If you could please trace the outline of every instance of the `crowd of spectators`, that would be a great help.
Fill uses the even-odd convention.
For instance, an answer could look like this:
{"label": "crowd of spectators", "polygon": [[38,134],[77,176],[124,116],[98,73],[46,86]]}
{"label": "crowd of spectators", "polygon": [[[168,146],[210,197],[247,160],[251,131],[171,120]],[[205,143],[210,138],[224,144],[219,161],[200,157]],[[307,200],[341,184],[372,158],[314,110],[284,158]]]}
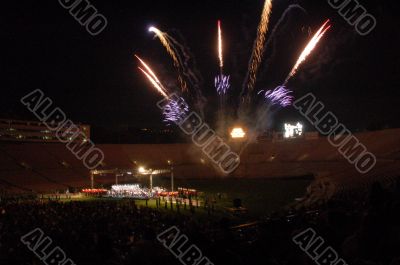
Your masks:
{"label": "crowd of spectators", "polygon": [[187,213],[155,208],[139,207],[131,200],[88,201],[61,203],[63,202],[45,202],[37,200],[5,201],[0,202],[0,264],[13,264],[30,265],[43,263],[20,241],[22,236],[36,228],[42,229],[77,265],[106,264],[122,265],[127,264],[181,264],[156,238],[157,234],[172,226],[176,226],[215,264],[241,264],[245,265],[258,264],[317,264],[291,241],[295,235],[306,229],[311,227],[324,239],[325,243],[334,248],[348,264],[383,264],[396,265],[400,264],[400,187],[393,191],[384,190],[379,184],[374,184],[365,199],[360,201],[348,200],[333,200],[315,208],[302,209],[261,217],[255,225],[233,228],[229,215],[216,217],[198,218],[196,211]]}

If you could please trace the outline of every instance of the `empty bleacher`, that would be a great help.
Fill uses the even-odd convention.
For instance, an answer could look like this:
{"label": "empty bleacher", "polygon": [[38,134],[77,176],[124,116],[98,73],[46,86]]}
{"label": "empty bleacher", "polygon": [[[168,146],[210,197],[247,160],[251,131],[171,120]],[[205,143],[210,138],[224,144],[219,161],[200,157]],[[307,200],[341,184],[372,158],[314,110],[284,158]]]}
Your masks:
{"label": "empty bleacher", "polygon": [[[351,187],[359,185],[368,185],[376,179],[385,178],[392,178],[399,175],[400,165],[400,129],[370,132],[356,134],[357,138],[377,157],[378,163],[372,171],[366,174],[361,174],[338,152],[337,148],[330,145],[327,139],[322,137],[312,140],[297,139],[285,141],[250,144],[241,157],[241,164],[231,177],[242,178],[257,178],[290,177],[313,175],[317,178],[329,178],[338,188]],[[90,170],[62,144],[52,143],[11,143],[1,142],[0,147],[0,189],[45,191],[64,190],[69,187],[81,188],[90,186]],[[206,158],[199,148],[189,144],[149,145],[109,145],[96,145],[104,152],[105,158],[99,169],[130,169],[135,170],[140,166],[157,169],[169,168],[168,160],[173,161],[176,178],[208,178],[220,176],[213,165]],[[241,148],[237,144],[233,144],[236,151]],[[101,184],[107,183],[106,178],[102,178]],[[115,181],[111,177],[109,183]]]}

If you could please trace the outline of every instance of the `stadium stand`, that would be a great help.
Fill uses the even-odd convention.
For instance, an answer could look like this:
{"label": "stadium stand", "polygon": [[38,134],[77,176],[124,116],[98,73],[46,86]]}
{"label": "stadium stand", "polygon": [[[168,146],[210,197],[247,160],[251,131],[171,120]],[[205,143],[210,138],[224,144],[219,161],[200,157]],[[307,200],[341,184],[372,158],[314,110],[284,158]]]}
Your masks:
{"label": "stadium stand", "polygon": [[[400,128],[381,131],[360,133],[355,135],[377,158],[377,164],[374,169],[366,174],[361,174],[324,138],[308,140],[300,139],[272,142],[264,142],[256,144],[250,144],[241,157],[241,164],[231,177],[242,178],[257,178],[290,177],[313,175],[317,179],[329,179],[334,186],[351,188],[365,182],[371,183],[380,178],[391,178],[398,176],[400,167]],[[89,187],[90,183],[90,170],[62,144],[50,143],[13,143],[1,142],[0,147],[0,188],[11,190],[32,190],[36,191],[57,190],[64,190],[70,187],[77,188]],[[174,161],[174,173],[177,178],[204,178],[217,177],[218,173],[197,147],[187,144],[153,145],[108,145],[97,145],[105,153],[105,158],[99,169],[131,169],[135,171],[140,165],[149,168],[169,168],[167,161]],[[107,184],[106,178],[102,178],[101,183]],[[114,178],[110,178],[108,184],[114,183]]]}

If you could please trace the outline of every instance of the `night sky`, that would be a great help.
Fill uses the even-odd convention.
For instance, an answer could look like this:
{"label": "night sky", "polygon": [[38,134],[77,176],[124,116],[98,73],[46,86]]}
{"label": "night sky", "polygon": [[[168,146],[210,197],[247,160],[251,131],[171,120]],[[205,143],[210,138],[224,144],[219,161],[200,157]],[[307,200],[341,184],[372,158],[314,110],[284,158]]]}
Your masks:
{"label": "night sky", "polygon": [[[108,19],[108,27],[97,36],[92,36],[55,0],[22,0],[3,2],[0,28],[2,93],[0,104],[0,118],[35,119],[19,101],[21,97],[35,89],[42,89],[73,121],[87,123],[95,127],[163,127],[162,118],[155,104],[160,98],[138,71],[133,55],[137,53],[148,61],[165,81],[175,80],[175,73],[170,60],[159,42],[146,29],[153,24],[164,31],[177,31],[183,36],[195,57],[204,81],[203,92],[208,101],[207,118],[211,120],[217,105],[216,93],[213,87],[213,79],[218,70],[216,47],[216,20],[221,19],[223,24],[225,47],[225,72],[232,74],[233,90],[229,103],[233,106],[237,103],[263,5],[263,0],[240,1],[236,0],[168,1],[104,1],[94,0],[90,2]],[[399,108],[400,89],[399,34],[398,9],[394,6],[395,1],[360,0],[367,10],[377,18],[377,27],[369,36],[361,36],[325,1],[297,1],[275,0],[271,21],[271,29],[289,4],[301,4],[308,13],[295,9],[282,26],[271,45],[267,49],[256,89],[274,88],[283,81],[309,38],[309,32],[315,32],[326,18],[331,18],[333,27],[289,84],[297,98],[311,91],[352,130],[363,130],[374,127],[400,127]],[[278,111],[273,117],[273,127],[280,128],[285,120],[298,120],[299,116],[293,108]]]}

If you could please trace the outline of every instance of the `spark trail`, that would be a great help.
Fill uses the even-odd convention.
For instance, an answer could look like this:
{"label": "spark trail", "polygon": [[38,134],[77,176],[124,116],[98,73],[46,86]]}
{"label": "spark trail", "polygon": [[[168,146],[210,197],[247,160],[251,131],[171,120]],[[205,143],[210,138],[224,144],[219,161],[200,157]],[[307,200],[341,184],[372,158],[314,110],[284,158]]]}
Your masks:
{"label": "spark trail", "polygon": [[220,64],[221,76],[222,74],[224,65],[223,56],[223,50],[222,35],[221,22],[222,21],[218,20],[218,52]]}
{"label": "spark trail", "polygon": [[147,63],[142,60],[139,56],[135,55],[135,56],[139,61],[143,67],[137,67],[147,78],[157,90],[163,97],[169,101],[163,108],[164,121],[169,124],[175,123],[176,124],[183,120],[187,115],[189,111],[189,107],[184,98],[180,97],[171,97],[167,95],[167,90],[159,80],[153,70],[149,67]]}
{"label": "spark trail", "polygon": [[138,67],[138,68],[147,78],[161,95],[168,99],[169,97],[167,94],[167,90],[162,84],[157,77],[154,72],[139,56],[135,55],[135,56],[140,62],[144,68],[144,70],[142,67]]}
{"label": "spark trail", "polygon": [[169,35],[167,35],[168,40],[178,57],[180,64],[178,71],[179,78],[184,82],[185,87],[181,87],[181,91],[190,102],[199,115],[204,119],[204,109],[207,99],[203,96],[202,91],[203,79],[200,73],[197,69],[197,64],[195,59],[189,48],[185,43],[184,38],[177,31],[176,33],[180,41],[179,41]]}
{"label": "spark trail", "polygon": [[227,94],[228,90],[230,87],[230,76],[228,76],[224,75],[223,66],[224,68],[223,51],[223,44],[222,31],[221,22],[222,21],[218,20],[218,53],[219,63],[220,73],[215,78],[215,87],[220,97],[220,106],[222,110],[224,103],[225,105],[225,100],[224,96]]}
{"label": "spark trail", "polygon": [[168,53],[170,55],[174,62],[174,66],[179,67],[179,61],[167,38],[167,34],[154,27],[150,27],[148,32],[152,32],[156,34],[156,35],[160,40],[163,46],[164,46]]}
{"label": "spark trail", "polygon": [[264,64],[264,68],[268,68],[269,65],[275,54],[276,50],[276,42],[275,38],[279,28],[281,28],[283,23],[292,10],[297,9],[301,10],[303,13],[307,14],[307,11],[301,6],[297,4],[292,4],[285,10],[281,17],[276,24],[271,32],[270,36],[266,42],[264,48],[264,52],[269,47],[272,41],[273,41],[273,46],[272,50],[273,52],[274,53],[270,54],[269,58]]}
{"label": "spark trail", "polygon": [[253,91],[256,81],[258,71],[262,60],[266,38],[266,35],[268,30],[270,17],[272,9],[272,0],[265,0],[264,6],[262,14],[260,23],[258,27],[257,33],[257,37],[255,41],[253,50],[251,58],[249,64],[249,68],[248,72],[243,88],[243,93],[247,88],[247,95],[249,98]]}
{"label": "spark trail", "polygon": [[180,85],[183,92],[187,91],[187,85],[184,79],[180,74],[181,70],[181,66],[179,57],[176,53],[174,48],[171,45],[169,38],[170,38],[167,33],[163,32],[158,29],[154,27],[150,27],[148,32],[152,32],[155,33],[171,58],[172,58],[174,67],[176,68],[179,74],[178,76],[178,80]]}
{"label": "spark trail", "polygon": [[315,48],[321,39],[325,34],[331,27],[331,25],[329,25],[330,20],[328,19],[321,27],[312,38],[307,45],[301,54],[296,63],[287,77],[284,83],[284,85],[286,85],[291,77],[293,77],[296,73],[301,64],[303,63],[312,52]]}

